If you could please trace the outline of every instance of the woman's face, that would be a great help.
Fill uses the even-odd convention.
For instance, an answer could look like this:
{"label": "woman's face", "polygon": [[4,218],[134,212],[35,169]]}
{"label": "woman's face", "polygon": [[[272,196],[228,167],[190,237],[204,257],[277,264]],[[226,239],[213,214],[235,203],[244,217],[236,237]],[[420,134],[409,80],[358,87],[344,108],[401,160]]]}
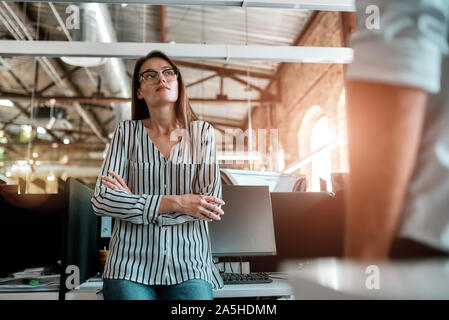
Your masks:
{"label": "woman's face", "polygon": [[[162,72],[168,69],[172,69],[172,66],[165,60],[157,56],[146,61],[140,68],[139,74],[145,73],[146,80],[139,76],[140,87],[137,90],[137,95],[138,99],[145,99],[147,105],[155,106],[172,102],[175,103],[178,98],[178,78],[170,79],[170,71],[165,71],[166,76]],[[155,71],[158,72],[156,75]]]}

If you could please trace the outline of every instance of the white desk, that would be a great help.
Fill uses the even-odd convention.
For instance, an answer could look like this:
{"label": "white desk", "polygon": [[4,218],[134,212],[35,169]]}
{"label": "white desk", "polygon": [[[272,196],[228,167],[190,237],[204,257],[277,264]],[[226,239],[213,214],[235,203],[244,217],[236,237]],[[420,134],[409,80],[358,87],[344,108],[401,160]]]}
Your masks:
{"label": "white desk", "polygon": [[[282,299],[290,299],[293,293],[293,290],[286,280],[278,279],[274,279],[272,283],[250,284],[240,284],[226,285],[221,289],[213,290],[213,294],[214,298],[225,298],[273,297],[279,297]],[[95,282],[88,282],[81,284],[79,288],[66,293],[66,300],[103,300],[103,295],[102,291],[103,281],[97,281]]]}
{"label": "white desk", "polygon": [[59,293],[58,291],[36,292],[31,292],[27,291],[29,292],[0,292],[0,300],[58,300],[59,298]]}
{"label": "white desk", "polygon": [[449,259],[440,258],[403,261],[385,261],[357,262],[349,260],[332,258],[284,262],[281,270],[288,273],[289,282],[293,285],[295,299],[301,300],[314,299],[356,299],[360,300],[373,299],[389,299],[410,300],[417,299],[421,300],[428,299],[449,299]]}

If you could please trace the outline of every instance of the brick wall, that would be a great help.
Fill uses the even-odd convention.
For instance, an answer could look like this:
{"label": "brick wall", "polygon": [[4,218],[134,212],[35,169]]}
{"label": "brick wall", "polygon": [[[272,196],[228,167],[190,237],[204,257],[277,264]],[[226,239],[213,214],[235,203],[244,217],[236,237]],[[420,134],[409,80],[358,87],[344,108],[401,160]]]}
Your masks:
{"label": "brick wall", "polygon": [[[310,136],[314,125],[321,115],[326,115],[329,119],[329,126],[331,138],[340,135],[344,136],[345,122],[344,103],[338,106],[344,85],[343,80],[343,66],[336,64],[302,63],[292,63],[283,65],[280,76],[281,92],[280,103],[272,105],[271,120],[271,127],[279,129],[279,138],[280,146],[284,151],[286,168],[290,164],[311,154],[310,143]],[[310,27],[300,40],[300,46],[342,46],[342,33],[340,12],[320,12],[316,16]],[[252,125],[254,129],[261,128],[268,128],[269,104],[254,109],[252,113]],[[345,158],[346,154],[342,147],[332,150],[331,156],[333,172],[340,172],[346,170]],[[308,187],[310,187],[311,169],[311,164],[302,168],[299,172],[308,175]]]}

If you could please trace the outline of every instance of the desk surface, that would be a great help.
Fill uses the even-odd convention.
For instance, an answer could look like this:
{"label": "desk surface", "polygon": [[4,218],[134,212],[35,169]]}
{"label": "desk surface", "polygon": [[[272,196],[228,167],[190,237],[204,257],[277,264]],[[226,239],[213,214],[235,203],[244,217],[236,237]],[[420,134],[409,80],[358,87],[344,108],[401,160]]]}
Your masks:
{"label": "desk surface", "polygon": [[26,292],[0,292],[0,300],[58,300],[59,298],[59,293],[58,291],[36,292],[32,292],[28,291]]}
{"label": "desk surface", "polygon": [[398,261],[398,260],[362,262],[333,258],[317,259],[285,262],[280,269],[287,273],[294,291],[295,299],[398,299],[402,300],[425,299],[449,299],[449,258],[422,259]]}
{"label": "desk surface", "polygon": [[[248,284],[240,284],[226,285],[221,289],[214,289],[213,294],[214,298],[218,298],[263,297],[290,297],[293,293],[292,287],[288,284],[287,280],[275,278],[272,283]],[[102,280],[97,281],[82,283],[79,288],[71,291],[66,294],[66,300],[103,300],[103,295],[101,291],[103,284]],[[275,277],[281,277],[278,273]]]}

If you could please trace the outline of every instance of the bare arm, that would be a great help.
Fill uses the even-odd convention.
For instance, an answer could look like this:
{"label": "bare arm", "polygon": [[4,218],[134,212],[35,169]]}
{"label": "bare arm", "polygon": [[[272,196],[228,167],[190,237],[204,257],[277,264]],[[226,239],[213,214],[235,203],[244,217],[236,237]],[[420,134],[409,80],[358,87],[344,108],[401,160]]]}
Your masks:
{"label": "bare arm", "polygon": [[213,196],[194,194],[185,194],[183,195],[166,195],[162,196],[161,205],[160,203],[158,214],[161,214],[169,212],[182,212],[191,216],[208,221],[215,220],[221,220],[220,216],[224,214],[223,210],[217,206],[224,205],[224,201]]}
{"label": "bare arm", "polygon": [[346,200],[345,245],[345,256],[360,259],[378,259],[386,258],[395,235],[409,181],[413,170],[421,135],[427,97],[427,93],[420,89],[369,82],[357,81],[348,81],[347,86],[347,105],[348,139],[350,174]]}
{"label": "bare arm", "polygon": [[164,195],[162,198],[158,213],[160,214],[175,211],[179,211],[180,207],[179,200],[177,196],[175,195]]}

